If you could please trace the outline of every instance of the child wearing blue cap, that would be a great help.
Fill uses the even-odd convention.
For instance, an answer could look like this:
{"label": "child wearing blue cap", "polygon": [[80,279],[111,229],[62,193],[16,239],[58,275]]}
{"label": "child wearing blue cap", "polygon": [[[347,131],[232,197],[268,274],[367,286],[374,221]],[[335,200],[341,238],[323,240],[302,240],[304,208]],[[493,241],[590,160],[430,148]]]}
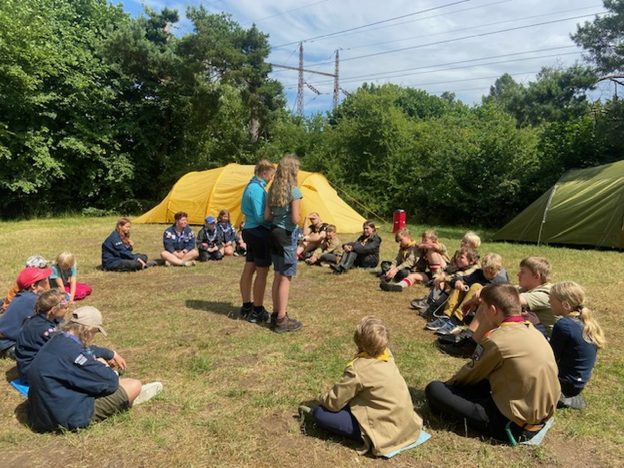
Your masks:
{"label": "child wearing blue cap", "polygon": [[197,238],[199,253],[199,261],[204,262],[210,260],[221,260],[224,254],[223,249],[224,244],[222,234],[216,227],[217,219],[213,216],[210,215],[205,218],[205,225],[198,231]]}

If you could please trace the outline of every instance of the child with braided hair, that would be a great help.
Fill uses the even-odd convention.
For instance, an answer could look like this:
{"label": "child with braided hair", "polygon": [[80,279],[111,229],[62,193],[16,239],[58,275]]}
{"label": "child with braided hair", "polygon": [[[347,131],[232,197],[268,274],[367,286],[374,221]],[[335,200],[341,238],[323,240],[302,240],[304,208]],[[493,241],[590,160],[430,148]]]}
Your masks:
{"label": "child with braided hair", "polygon": [[558,406],[568,408],[583,409],[586,405],[580,394],[590,379],[596,361],[597,351],[605,345],[605,340],[603,331],[591,312],[584,304],[585,300],[585,292],[581,286],[571,281],[565,281],[554,284],[550,291],[550,302],[553,313],[562,317],[554,325],[550,341],[559,370],[558,376],[561,387],[561,395]]}

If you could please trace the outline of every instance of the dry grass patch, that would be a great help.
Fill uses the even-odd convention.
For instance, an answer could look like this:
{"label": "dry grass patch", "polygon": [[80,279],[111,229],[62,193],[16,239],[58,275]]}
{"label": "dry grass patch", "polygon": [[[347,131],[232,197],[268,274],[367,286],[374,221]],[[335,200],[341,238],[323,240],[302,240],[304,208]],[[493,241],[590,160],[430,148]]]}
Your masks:
{"label": "dry grass patch", "polygon": [[[485,243],[480,252],[500,252],[511,277],[515,276],[520,259],[529,255],[545,255],[554,266],[554,280],[573,279],[588,289],[589,302],[607,331],[608,347],[600,353],[595,375],[585,393],[589,406],[585,412],[559,412],[555,425],[541,448],[512,448],[461,436],[462,430],[431,417],[424,401],[423,390],[429,380],[449,377],[463,361],[440,354],[433,345],[433,335],[423,330],[423,321],[407,308],[408,301],[426,291],[418,285],[401,294],[381,292],[371,272],[357,269],[337,278],[326,269],[301,265],[291,293],[290,313],[306,324],[302,332],[278,336],[265,328],[232,318],[240,305],[238,281],[243,259],[231,258],[190,268],[155,268],[144,272],[123,274],[98,271],[100,244],[114,226],[115,218],[62,218],[0,224],[0,289],[7,290],[28,255],[39,254],[51,258],[64,249],[77,254],[80,280],[91,283],[95,292],[85,303],[102,309],[109,338],[97,337],[97,343],[118,350],[129,362],[128,377],[163,381],[166,390],[152,402],[86,430],[60,435],[34,435],[13,415],[23,399],[5,383],[4,399],[0,400],[0,448],[3,467],[49,463],[52,455],[55,464],[110,466],[321,466],[376,465],[377,460],[357,456],[349,445],[308,428],[308,435],[301,434],[295,415],[298,402],[311,399],[340,377],[343,368],[354,352],[352,337],[354,326],[364,314],[382,316],[392,331],[392,349],[417,405],[434,438],[424,446],[387,462],[388,466],[491,465],[523,466],[532,465],[617,465],[624,457],[621,442],[624,432],[624,364],[620,313],[624,308],[624,265],[622,253],[519,245]],[[133,232],[137,251],[156,257],[161,248],[163,226],[134,225]],[[392,259],[397,249],[390,233],[383,231],[382,258]],[[462,230],[442,228],[440,233],[451,250],[458,244]],[[6,373],[14,368],[12,361],[0,360],[1,369]]]}

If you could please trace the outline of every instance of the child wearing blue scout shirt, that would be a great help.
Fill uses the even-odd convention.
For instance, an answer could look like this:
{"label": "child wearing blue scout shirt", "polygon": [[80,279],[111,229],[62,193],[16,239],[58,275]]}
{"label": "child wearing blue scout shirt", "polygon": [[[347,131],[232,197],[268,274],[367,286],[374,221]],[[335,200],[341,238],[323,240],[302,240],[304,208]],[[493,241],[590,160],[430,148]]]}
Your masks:
{"label": "child wearing blue scout shirt", "polygon": [[163,241],[164,249],[161,253],[161,258],[165,261],[165,265],[185,266],[186,267],[195,265],[194,261],[199,255],[193,231],[188,225],[188,213],[181,211],[174,214],[175,223],[164,231],[163,236]]}
{"label": "child wearing blue scout shirt", "polygon": [[68,308],[69,303],[65,298],[65,294],[57,289],[52,289],[42,293],[38,298],[35,307],[34,314],[26,319],[16,342],[15,351],[17,366],[20,375],[20,379],[27,384],[27,372],[31,362],[41,348],[52,336],[57,331],[57,327],[62,323]]}
{"label": "child wearing blue scout shirt", "polygon": [[582,287],[572,281],[567,281],[554,284],[550,290],[550,303],[553,315],[562,316],[554,325],[550,341],[559,370],[558,376],[561,387],[561,395],[559,401],[559,407],[582,409],[587,405],[580,394],[590,379],[596,361],[597,351],[605,345],[604,332],[585,304],[585,292]]}
{"label": "child wearing blue scout shirt", "polygon": [[220,234],[223,245],[221,249],[223,256],[233,256],[238,243],[236,230],[230,222],[230,214],[228,210],[222,209],[218,214],[216,227]]}
{"label": "child wearing blue scout shirt", "polygon": [[17,284],[19,291],[4,314],[0,318],[0,357],[7,357],[15,359],[15,343],[23,325],[24,320],[33,314],[38,295],[50,288],[48,279],[52,271],[49,267],[42,268],[30,267],[26,267],[19,274],[17,280]]}
{"label": "child wearing blue scout shirt", "polygon": [[124,368],[126,362],[111,350],[106,358],[97,358],[90,345],[98,331],[106,335],[102,325],[102,316],[98,309],[87,305],[77,309],[73,312],[67,324],[43,346],[32,362],[27,374],[30,386],[28,397],[29,401],[28,416],[32,429],[41,432],[63,429],[72,430],[88,426],[92,422],[98,422],[116,413],[142,403],[150,399],[162,390],[162,384],[157,381],[142,386],[140,380],[124,378],[120,379],[117,373],[109,365]]}
{"label": "child wearing blue scout shirt", "polygon": [[223,259],[223,240],[221,232],[216,228],[216,218],[212,216],[207,216],[205,219],[205,225],[198,232],[197,239],[199,254],[199,261],[204,262],[209,260],[213,260],[217,261]]}
{"label": "child wearing blue scout shirt", "polygon": [[[241,210],[245,217],[245,224],[241,235],[247,247],[245,265],[240,280],[240,289],[243,303],[240,312],[241,317],[253,323],[259,323],[266,322],[270,316],[263,306],[268,270],[271,263],[270,242],[269,238],[270,234],[268,225],[264,219],[264,213],[266,201],[266,195],[265,188],[267,184],[273,177],[275,169],[272,163],[267,160],[262,160],[255,166],[254,175],[243,192],[241,203]],[[252,300],[252,285],[253,287],[253,303]]]}

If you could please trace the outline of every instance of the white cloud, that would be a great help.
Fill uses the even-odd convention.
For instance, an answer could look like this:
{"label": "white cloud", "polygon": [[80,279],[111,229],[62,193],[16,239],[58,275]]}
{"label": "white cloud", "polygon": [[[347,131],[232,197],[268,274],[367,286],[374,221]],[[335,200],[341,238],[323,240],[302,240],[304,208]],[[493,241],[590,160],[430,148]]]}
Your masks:
{"label": "white cloud", "polygon": [[[527,51],[574,45],[570,38],[578,23],[591,20],[591,16],[561,21],[556,20],[603,11],[601,0],[471,0],[461,3],[457,0],[385,1],[373,0],[309,1],[295,0],[144,0],[151,8],[174,7],[182,14],[188,6],[203,6],[211,12],[225,11],[246,28],[255,20],[259,29],[269,34],[271,46],[293,43],[287,46],[274,48],[269,58],[271,62],[297,66],[298,54],[296,42],[428,9],[432,11],[326,38],[313,39],[304,43],[305,66],[330,73],[334,71],[333,56],[335,49],[341,49],[340,73],[343,80],[342,88],[352,92],[365,81],[380,83],[391,81],[406,86],[418,86],[436,95],[445,90],[454,92],[467,104],[480,103],[481,96],[487,93],[496,78],[476,79],[511,73],[517,81],[526,82],[534,79],[534,73],[545,66],[569,66],[581,58],[580,50],[573,48],[514,56],[497,59],[500,63],[470,67],[434,72],[421,69],[397,74],[394,78],[387,78],[393,71],[448,63]],[[307,73],[304,79],[325,94],[318,96],[308,89],[304,92],[306,112],[330,110],[333,85],[331,78]],[[275,69],[273,76],[284,84],[291,109],[294,105],[298,72]],[[190,31],[190,25],[186,19],[178,31]],[[358,59],[354,57],[378,53],[384,54]],[[602,86],[601,91],[609,96],[608,87]],[[551,23],[522,28],[529,25],[547,22]],[[528,60],[530,56],[550,56]],[[456,2],[456,5],[434,9]],[[575,50],[580,53],[568,55]]]}

